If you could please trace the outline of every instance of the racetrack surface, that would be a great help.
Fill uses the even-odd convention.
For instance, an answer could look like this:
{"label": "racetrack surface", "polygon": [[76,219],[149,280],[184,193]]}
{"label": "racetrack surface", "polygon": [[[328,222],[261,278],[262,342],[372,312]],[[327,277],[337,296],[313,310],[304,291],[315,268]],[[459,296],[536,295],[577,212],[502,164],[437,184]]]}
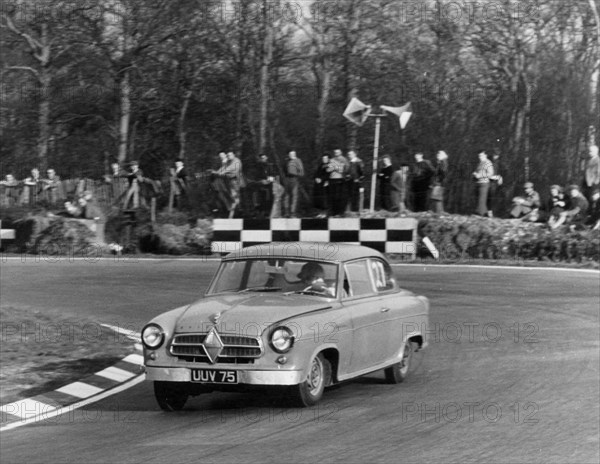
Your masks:
{"label": "racetrack surface", "polygon": [[[427,266],[401,266],[394,268],[401,286],[431,298],[430,346],[418,355],[410,378],[402,385],[386,385],[379,372],[328,390],[320,406],[301,410],[287,407],[283,399],[260,393],[217,393],[191,399],[182,413],[161,412],[153,398],[151,385],[146,382],[127,391],[68,414],[2,433],[0,458],[3,463],[207,462],[214,463],[247,462],[393,462],[590,463],[599,461],[600,408],[599,343],[600,274],[546,270],[459,268]],[[158,313],[193,300],[205,289],[218,263],[168,260],[131,262],[31,261],[11,260],[1,263],[0,288],[3,305],[95,315],[99,322],[138,329]]]}

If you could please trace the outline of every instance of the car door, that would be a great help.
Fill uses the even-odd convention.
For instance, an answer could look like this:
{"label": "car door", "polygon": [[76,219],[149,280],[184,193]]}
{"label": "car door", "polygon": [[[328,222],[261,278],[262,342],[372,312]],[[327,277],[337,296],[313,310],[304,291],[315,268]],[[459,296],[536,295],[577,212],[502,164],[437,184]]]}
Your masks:
{"label": "car door", "polygon": [[349,372],[354,373],[366,370],[384,361],[389,354],[386,345],[386,339],[389,334],[389,330],[386,326],[387,316],[384,311],[372,280],[367,258],[354,261],[344,264],[344,274],[342,302],[347,309],[353,327],[352,350]]}
{"label": "car door", "polygon": [[420,322],[423,309],[421,304],[412,293],[402,290],[398,286],[392,271],[388,263],[378,258],[369,258],[369,269],[371,273],[388,333],[382,341],[382,347],[385,351],[385,359],[389,360],[394,358],[398,355],[405,337],[410,334],[421,331]]}

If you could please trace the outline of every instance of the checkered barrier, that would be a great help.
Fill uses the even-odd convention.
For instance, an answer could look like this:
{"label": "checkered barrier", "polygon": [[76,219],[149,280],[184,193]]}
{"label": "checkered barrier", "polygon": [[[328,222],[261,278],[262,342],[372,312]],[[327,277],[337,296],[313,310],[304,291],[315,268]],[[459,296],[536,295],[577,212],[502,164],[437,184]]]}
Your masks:
{"label": "checkered barrier", "polygon": [[417,229],[418,221],[413,218],[396,218],[374,219],[348,218],[308,219],[251,219],[214,219],[213,230],[212,253],[227,253],[239,250],[243,247],[272,242],[332,242],[357,244],[369,247],[384,253],[397,254],[415,259],[417,246]]}

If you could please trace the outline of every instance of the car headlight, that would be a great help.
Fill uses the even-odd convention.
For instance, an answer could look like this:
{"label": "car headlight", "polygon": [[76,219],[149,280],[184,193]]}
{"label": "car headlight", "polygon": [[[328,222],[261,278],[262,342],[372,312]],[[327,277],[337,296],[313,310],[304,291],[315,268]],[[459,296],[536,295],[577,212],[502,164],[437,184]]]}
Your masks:
{"label": "car headlight", "polygon": [[276,352],[281,353],[285,353],[289,351],[292,347],[294,342],[294,338],[293,334],[289,328],[285,327],[277,327],[272,333],[270,343],[272,347]]}
{"label": "car headlight", "polygon": [[145,347],[151,349],[155,349],[159,348],[162,344],[164,340],[164,334],[163,330],[159,325],[155,324],[148,324],[142,331],[142,341]]}

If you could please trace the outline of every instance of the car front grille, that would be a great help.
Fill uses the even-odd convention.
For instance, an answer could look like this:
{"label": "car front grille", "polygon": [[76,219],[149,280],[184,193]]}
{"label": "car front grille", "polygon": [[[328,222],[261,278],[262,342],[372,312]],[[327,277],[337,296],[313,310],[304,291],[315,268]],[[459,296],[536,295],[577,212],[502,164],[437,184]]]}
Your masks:
{"label": "car front grille", "polygon": [[[253,337],[224,334],[218,334],[223,346],[219,355],[215,361],[219,363],[236,364],[253,364],[254,360],[262,355],[263,351],[260,339]],[[173,338],[170,348],[170,353],[179,359],[187,362],[204,363],[211,363],[203,344],[208,334],[176,334]]]}

